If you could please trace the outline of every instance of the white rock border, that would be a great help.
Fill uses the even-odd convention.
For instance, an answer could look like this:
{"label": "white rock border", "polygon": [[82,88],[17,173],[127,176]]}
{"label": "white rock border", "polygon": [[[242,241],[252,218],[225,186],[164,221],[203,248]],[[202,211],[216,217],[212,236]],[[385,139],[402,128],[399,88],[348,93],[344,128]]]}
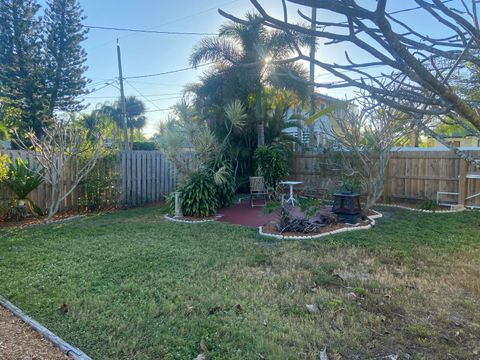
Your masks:
{"label": "white rock border", "polygon": [[448,210],[426,210],[422,209],[412,208],[406,206],[391,204],[379,203],[374,206],[390,207],[402,209],[410,211],[420,212],[427,213],[443,214],[448,213],[452,213],[461,212],[467,210],[467,208],[465,207],[459,207]]}
{"label": "white rock border", "polygon": [[366,230],[374,227],[376,223],[375,220],[384,216],[379,212],[374,210],[370,210],[376,213],[375,214],[367,217],[370,221],[370,224],[361,226],[357,224],[331,231],[319,234],[313,235],[296,236],[275,234],[269,233],[265,233],[263,230],[263,226],[258,227],[259,234],[262,236],[284,240],[292,239],[295,240],[302,240],[315,239],[339,233],[360,230]]}
{"label": "white rock border", "polygon": [[179,223],[196,224],[210,222],[216,221],[224,215],[222,215],[220,214],[215,216],[215,217],[207,219],[195,220],[187,220],[180,218],[176,218],[165,214],[164,217],[167,221],[175,222]]}

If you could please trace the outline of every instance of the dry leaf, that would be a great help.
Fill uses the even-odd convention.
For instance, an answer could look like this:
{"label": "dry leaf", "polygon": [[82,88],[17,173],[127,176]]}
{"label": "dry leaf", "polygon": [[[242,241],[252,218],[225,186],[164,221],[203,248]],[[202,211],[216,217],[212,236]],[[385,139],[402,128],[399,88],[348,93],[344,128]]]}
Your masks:
{"label": "dry leaf", "polygon": [[191,305],[187,305],[184,311],[184,316],[187,317],[193,312],[193,306]]}
{"label": "dry leaf", "polygon": [[199,352],[202,354],[208,352],[208,350],[205,343],[203,339],[200,341],[199,348]]}
{"label": "dry leaf", "polygon": [[308,312],[311,313],[315,313],[319,312],[319,308],[318,307],[316,304],[307,304],[306,307]]}

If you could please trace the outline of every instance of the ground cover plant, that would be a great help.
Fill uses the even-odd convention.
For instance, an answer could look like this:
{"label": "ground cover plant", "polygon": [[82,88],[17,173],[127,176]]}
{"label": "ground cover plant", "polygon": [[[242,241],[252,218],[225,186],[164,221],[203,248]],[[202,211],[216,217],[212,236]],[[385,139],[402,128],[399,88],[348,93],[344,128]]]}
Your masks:
{"label": "ground cover plant", "polygon": [[96,359],[190,359],[196,357],[202,348],[210,359],[318,359],[320,351],[326,347],[330,359],[371,359],[393,355],[413,359],[474,359],[479,356],[480,320],[480,241],[478,234],[480,219],[478,212],[451,214],[420,214],[397,209],[384,209],[384,217],[373,230],[341,234],[319,240],[301,241],[277,241],[261,238],[255,230],[219,223],[190,225],[165,222],[161,210],[150,207],[82,218],[66,222],[19,229],[0,229],[0,294],[8,298],[59,335]]}

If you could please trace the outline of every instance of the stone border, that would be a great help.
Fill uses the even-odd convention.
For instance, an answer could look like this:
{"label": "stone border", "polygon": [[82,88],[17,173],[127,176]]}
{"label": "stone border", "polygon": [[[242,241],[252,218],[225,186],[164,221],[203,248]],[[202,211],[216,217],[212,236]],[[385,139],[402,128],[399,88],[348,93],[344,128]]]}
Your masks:
{"label": "stone border", "polygon": [[13,314],[21,319],[22,321],[40,334],[47,339],[57,347],[65,354],[75,360],[92,360],[91,358],[79,349],[69,344],[35,320],[26,314],[20,309],[4,298],[0,295],[0,306],[2,306],[8,310]]}
{"label": "stone border", "polygon": [[346,232],[360,230],[366,230],[374,227],[376,223],[375,220],[384,216],[379,212],[373,210],[376,214],[369,216],[370,224],[361,226],[357,224],[331,231],[319,234],[313,235],[296,236],[275,234],[263,232],[263,226],[258,227],[259,234],[262,236],[284,240],[292,239],[295,240],[304,240],[321,238],[322,237],[336,234]]}
{"label": "stone border", "polygon": [[453,209],[447,210],[426,210],[422,209],[412,208],[406,206],[391,204],[380,203],[375,205],[376,206],[389,207],[397,208],[405,210],[412,211],[427,213],[436,213],[440,214],[451,213],[461,212],[467,210],[466,207],[458,207]]}
{"label": "stone border", "polygon": [[198,220],[186,220],[181,218],[177,218],[170,216],[167,214],[165,214],[164,217],[167,221],[180,223],[195,224],[210,222],[216,221],[224,215],[217,215],[213,218],[204,219]]}

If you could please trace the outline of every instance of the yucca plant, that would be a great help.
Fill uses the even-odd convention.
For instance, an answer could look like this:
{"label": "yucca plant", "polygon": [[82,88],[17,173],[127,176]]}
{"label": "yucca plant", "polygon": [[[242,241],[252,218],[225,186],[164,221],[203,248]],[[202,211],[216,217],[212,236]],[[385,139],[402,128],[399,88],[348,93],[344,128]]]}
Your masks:
{"label": "yucca plant", "polygon": [[15,161],[9,161],[8,175],[6,180],[4,182],[7,187],[16,195],[18,202],[17,201],[18,207],[27,206],[31,211],[39,215],[43,215],[42,211],[28,196],[30,193],[43,183],[43,179],[39,173],[38,168],[30,166],[28,160],[24,161],[20,158]]}

